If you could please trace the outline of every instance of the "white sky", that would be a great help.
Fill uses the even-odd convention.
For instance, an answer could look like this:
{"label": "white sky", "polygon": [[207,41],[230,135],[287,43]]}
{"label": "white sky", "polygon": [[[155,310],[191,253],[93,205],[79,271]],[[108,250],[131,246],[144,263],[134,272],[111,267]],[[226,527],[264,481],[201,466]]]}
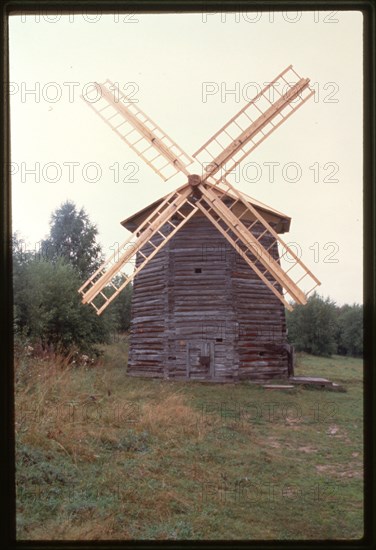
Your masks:
{"label": "white sky", "polygon": [[[18,230],[32,250],[48,232],[51,212],[68,198],[84,208],[98,227],[100,241],[107,257],[115,242],[121,242],[129,235],[119,222],[157,198],[186,182],[182,173],[165,183],[124,144],[82,101],[80,94],[90,82],[110,79],[138,100],[138,105],[190,155],[255,95],[257,86],[262,86],[291,64],[301,76],[310,78],[316,94],[243,162],[237,188],[292,217],[291,231],[282,238],[299,244],[302,259],[322,282],[319,292],[341,303],[362,302],[362,183],[362,16],[360,12],[275,12],[274,17],[268,13],[146,15],[34,16],[13,16],[10,20],[10,79],[12,83],[11,117],[13,177],[13,230]],[[277,162],[274,181],[270,181],[268,162]],[[97,182],[93,182],[97,171],[86,163],[96,163],[102,171]],[[293,183],[296,172],[291,162],[300,166],[301,179]],[[39,163],[39,182],[28,171],[35,167]],[[114,163],[119,163],[120,182],[115,181]],[[68,163],[77,162],[71,183]],[[130,183],[132,163],[137,163],[138,171]],[[204,100],[203,91],[207,86],[214,92]],[[50,163],[57,163],[61,177],[53,183],[58,171]]]}

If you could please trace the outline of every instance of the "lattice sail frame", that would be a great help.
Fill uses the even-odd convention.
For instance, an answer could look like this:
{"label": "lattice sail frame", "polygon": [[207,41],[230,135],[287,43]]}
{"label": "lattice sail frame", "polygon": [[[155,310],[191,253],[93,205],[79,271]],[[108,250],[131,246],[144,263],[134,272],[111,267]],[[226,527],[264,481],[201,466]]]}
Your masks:
{"label": "lattice sail frame", "polygon": [[[200,189],[204,200],[198,206],[201,211],[205,213],[210,220],[270,289],[288,309],[292,311],[292,307],[285,297],[287,293],[296,303],[305,304],[309,293],[321,283],[287,244],[281,238],[255,207],[237,190],[227,180],[223,180],[211,185],[212,189],[219,190],[226,199],[226,203],[210,189],[208,182],[200,185]],[[269,252],[276,243],[284,252],[279,255],[280,259],[289,254],[292,258],[289,269],[285,271]],[[240,219],[248,212],[252,212],[255,220],[247,224]],[[257,223],[263,227],[262,233],[257,237],[250,231]],[[307,277],[310,288],[305,292],[297,286]],[[243,210],[241,214],[235,216],[232,211],[237,204],[242,204]],[[267,235],[271,242],[266,249],[260,239]],[[257,267],[256,262],[265,268],[263,272]],[[274,279],[271,283],[267,278],[267,273]],[[294,279],[290,272],[295,268]],[[282,292],[278,290],[278,284],[283,288]]]}
{"label": "lattice sail frame", "polygon": [[[192,188],[187,184],[169,194],[128,239],[100,267],[80,288],[83,303],[91,303],[99,316],[103,311],[190,218],[199,210],[208,218],[268,287],[289,310],[293,309],[288,297],[298,304],[305,304],[309,293],[321,283],[305,265],[290,247],[286,244],[249,200],[225,178],[250,153],[293,113],[315,93],[309,87],[309,79],[301,79],[290,65],[269,84],[192,156],[202,163],[204,174],[199,185],[200,197],[191,201]],[[191,178],[187,168],[193,161],[174,141],[110,81],[106,80],[100,87],[102,92],[100,101],[93,103],[84,97],[88,105],[165,181],[180,172]],[[288,270],[284,271],[269,252],[275,244],[283,249],[280,259],[289,254],[293,259]],[[123,270],[139,254],[142,259],[131,275],[126,275]],[[313,282],[314,286],[305,292],[297,285],[304,280]],[[265,230],[257,237],[252,234],[251,230],[259,222]],[[240,220],[248,211],[256,220],[247,225]],[[240,216],[235,216],[231,209],[241,203],[244,207]],[[269,236],[270,244],[267,249],[260,243],[263,236]],[[284,90],[277,90],[280,84],[284,85]],[[162,227],[168,225],[168,235]],[[294,279],[289,272],[294,269]],[[288,78],[296,80],[292,82]]]}
{"label": "lattice sail frame", "polygon": [[[79,289],[83,297],[82,302],[91,304],[99,315],[133,279],[189,219],[198,211],[198,207],[189,200],[191,189],[185,185],[183,189],[179,189],[169,194],[166,198],[129,238],[124,241],[119,247]],[[117,280],[123,273],[123,268],[133,260],[139,253],[143,259],[129,276],[124,274],[125,279],[118,285]],[[152,239],[157,234],[162,240],[157,245]],[[181,210],[184,205],[185,209],[189,208],[189,212],[183,214]],[[167,235],[164,227],[167,223],[169,228]],[[149,245],[149,251],[145,250]]]}
{"label": "lattice sail frame", "polygon": [[146,164],[165,181],[181,172],[188,176],[187,168],[193,161],[180,147],[127,96],[121,92],[116,85],[107,79],[103,84],[95,83],[100,92],[101,96],[99,100],[94,102],[90,101],[88,93],[81,97],[104,122],[139,156],[143,159]]}
{"label": "lattice sail frame", "polygon": [[221,171],[220,177],[225,177],[232,172],[240,163],[246,157],[311,97],[315,94],[309,87],[309,79],[300,78],[291,65],[283,71],[233,117],[200,148],[192,156],[199,161],[203,168],[204,179]]}

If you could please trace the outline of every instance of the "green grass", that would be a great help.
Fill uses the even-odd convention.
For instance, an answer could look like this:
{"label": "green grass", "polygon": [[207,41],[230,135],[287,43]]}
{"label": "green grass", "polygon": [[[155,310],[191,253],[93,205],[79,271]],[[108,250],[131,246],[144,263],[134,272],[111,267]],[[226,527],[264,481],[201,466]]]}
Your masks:
{"label": "green grass", "polygon": [[337,356],[326,358],[298,355],[297,375],[325,376],[346,386],[347,393],[297,388],[289,392],[270,390],[248,383],[233,385],[216,385],[128,378],[125,373],[127,342],[122,340],[105,348],[103,360],[95,366],[74,368],[61,359],[43,360],[22,357],[17,364],[17,530],[19,539],[257,539],[332,539],[361,538],[363,533],[362,426],[362,360]]}

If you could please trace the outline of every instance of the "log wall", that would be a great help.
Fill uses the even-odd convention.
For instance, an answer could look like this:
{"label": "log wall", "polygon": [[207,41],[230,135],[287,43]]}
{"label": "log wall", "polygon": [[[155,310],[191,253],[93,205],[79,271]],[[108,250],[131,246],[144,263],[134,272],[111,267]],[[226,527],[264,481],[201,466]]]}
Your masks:
{"label": "log wall", "polygon": [[[229,381],[249,379],[256,380],[287,376],[287,357],[285,352],[272,349],[271,343],[286,343],[286,328],[284,307],[228,242],[203,214],[196,214],[147,265],[134,280],[128,373],[132,375],[182,379]],[[278,260],[278,251],[276,246],[271,249],[271,254]],[[263,237],[262,242],[266,249],[271,243]],[[256,225],[253,232],[259,232]]]}

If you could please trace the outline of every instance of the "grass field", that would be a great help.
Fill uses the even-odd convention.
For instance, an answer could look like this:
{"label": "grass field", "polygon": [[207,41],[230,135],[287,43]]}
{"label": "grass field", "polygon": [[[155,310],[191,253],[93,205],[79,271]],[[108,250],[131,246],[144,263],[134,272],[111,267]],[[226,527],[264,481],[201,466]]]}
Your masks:
{"label": "grass field", "polygon": [[226,539],[361,539],[363,532],[362,414],[362,360],[337,356],[327,359],[304,355],[298,356],[297,375],[324,376],[347,387],[346,393],[298,388],[289,391],[267,390],[253,384],[216,385],[128,378],[125,374],[127,343],[124,339],[105,348],[100,363],[90,367],[75,367],[60,359],[19,358],[16,365],[17,491],[17,539]]}

